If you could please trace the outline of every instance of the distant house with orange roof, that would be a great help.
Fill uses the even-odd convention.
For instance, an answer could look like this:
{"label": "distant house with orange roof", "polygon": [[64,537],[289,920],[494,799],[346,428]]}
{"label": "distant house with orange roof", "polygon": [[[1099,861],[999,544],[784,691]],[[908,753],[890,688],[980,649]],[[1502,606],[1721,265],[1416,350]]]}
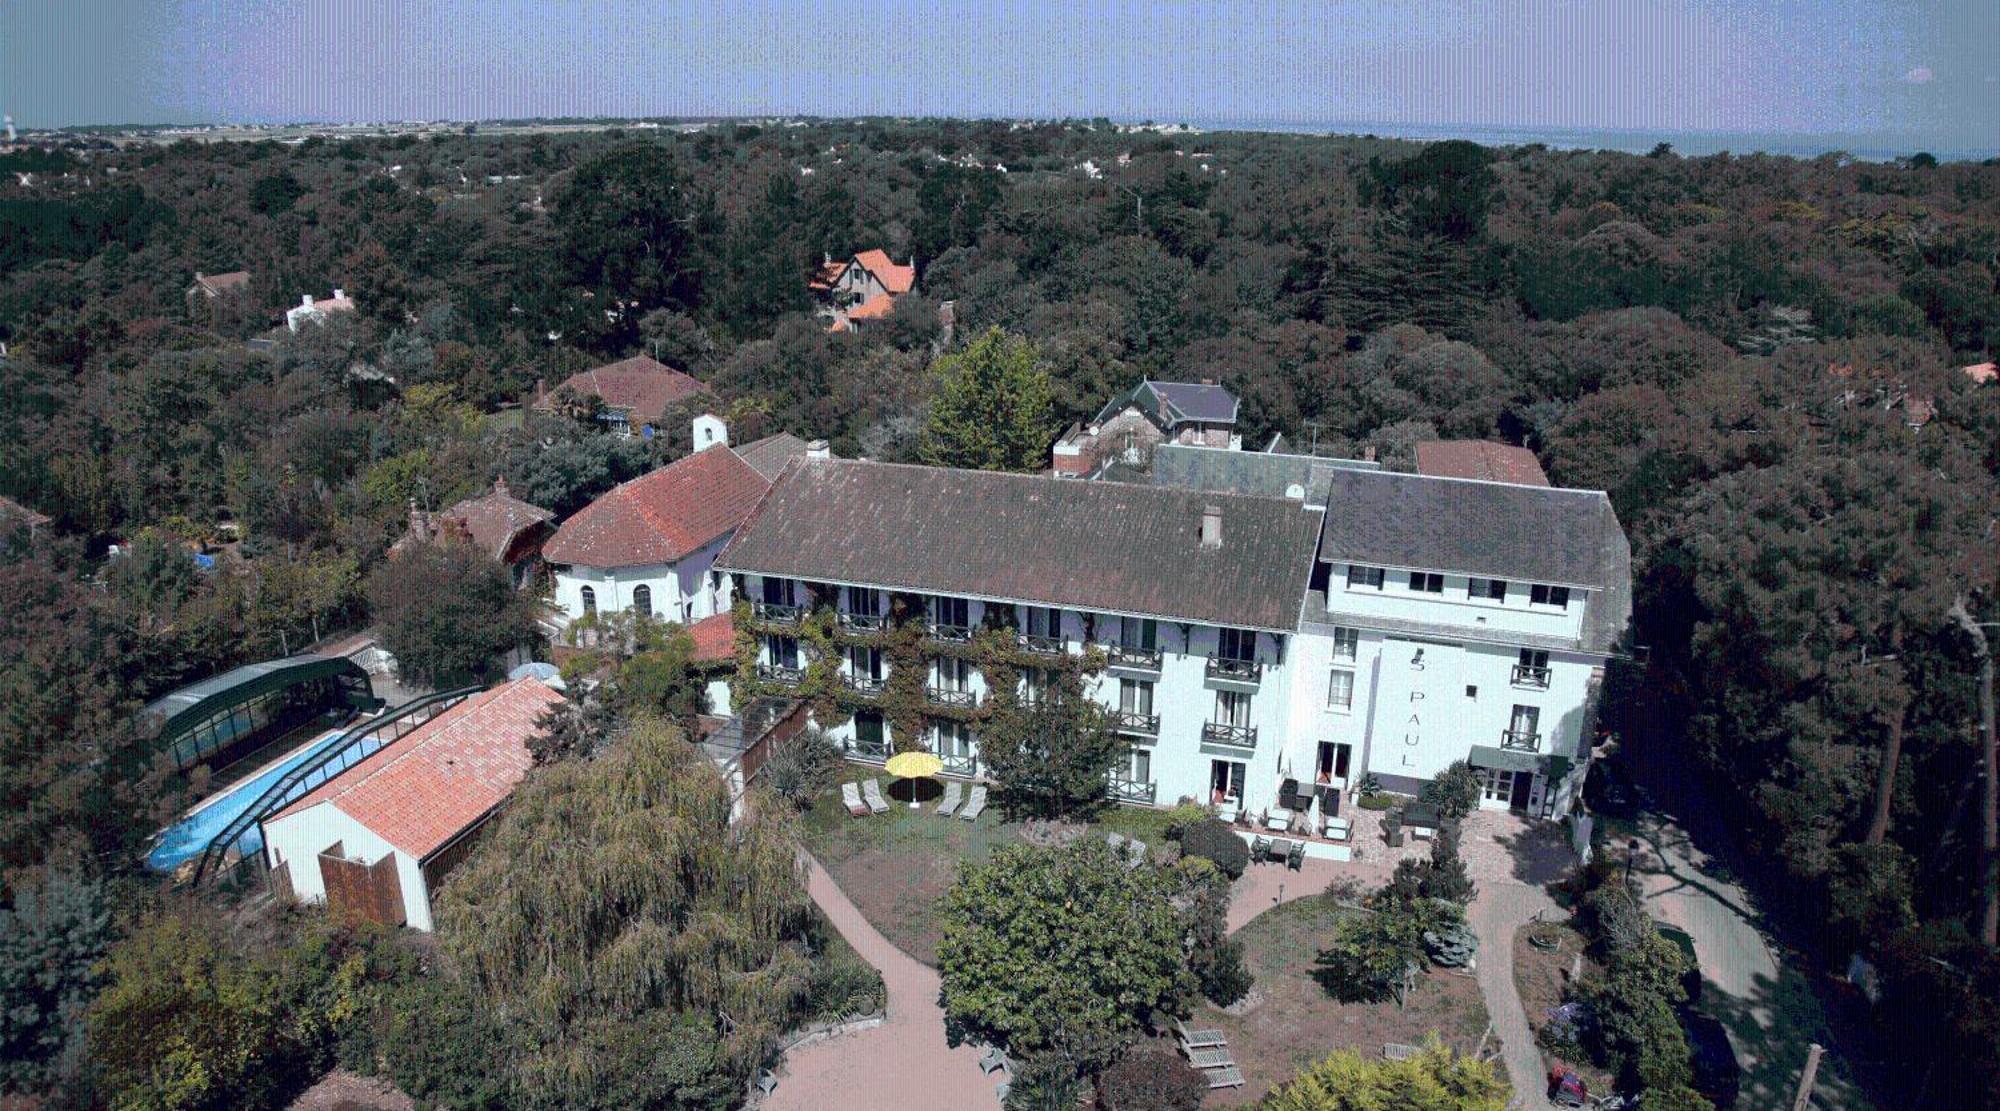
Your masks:
{"label": "distant house with orange roof", "polygon": [[916,280],[915,259],[903,265],[895,264],[884,250],[872,249],[857,253],[845,262],[826,258],[809,284],[809,289],[821,303],[821,315],[831,318],[830,331],[846,331],[857,321],[885,318],[892,312],[894,299],[914,289]]}
{"label": "distant house with orange roof", "polygon": [[639,355],[573,374],[556,388],[537,397],[532,406],[537,412],[554,413],[558,406],[558,395],[565,391],[579,399],[596,398],[603,404],[600,419],[622,435],[639,434],[648,437],[668,425],[676,407],[706,392],[706,387],[697,380],[646,355]]}
{"label": "distant house with orange roof", "polygon": [[2000,377],[2000,365],[1992,361],[1963,367],[1963,372],[1974,384],[1983,385],[1994,381],[1996,377]]}
{"label": "distant house with orange roof", "polygon": [[431,897],[450,870],[465,857],[487,819],[498,811],[533,766],[527,742],[539,732],[539,719],[563,697],[533,677],[524,677],[467,698],[349,766],[261,823],[266,858],[275,886],[303,902],[325,903],[334,910],[424,931],[432,930]]}

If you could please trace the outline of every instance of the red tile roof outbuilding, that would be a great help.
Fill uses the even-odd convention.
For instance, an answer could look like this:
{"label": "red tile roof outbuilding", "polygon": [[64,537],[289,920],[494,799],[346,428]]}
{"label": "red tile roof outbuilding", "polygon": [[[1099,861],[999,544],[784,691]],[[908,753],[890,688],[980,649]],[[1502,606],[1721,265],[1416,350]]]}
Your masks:
{"label": "red tile roof outbuilding", "polygon": [[[643,354],[574,374],[560,385],[578,396],[594,396],[600,398],[606,407],[624,410],[634,424],[658,424],[670,406],[704,392],[706,387],[694,378]],[[546,411],[552,408],[552,392],[535,402],[535,409]]]}

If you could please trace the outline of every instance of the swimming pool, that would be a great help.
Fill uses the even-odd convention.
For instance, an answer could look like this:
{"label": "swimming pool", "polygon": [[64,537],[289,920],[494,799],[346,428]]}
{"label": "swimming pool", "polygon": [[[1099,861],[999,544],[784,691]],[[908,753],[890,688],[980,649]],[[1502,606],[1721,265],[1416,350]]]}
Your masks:
{"label": "swimming pool", "polygon": [[[147,857],[148,868],[168,873],[203,852],[211,840],[245,812],[284,775],[327,748],[343,735],[343,730],[325,734],[257,775],[206,801],[164,831]],[[381,747],[381,739],[372,734],[357,741],[348,751],[289,790],[280,804],[295,800]],[[253,824],[241,837],[237,846],[244,857],[262,849],[261,830]]]}

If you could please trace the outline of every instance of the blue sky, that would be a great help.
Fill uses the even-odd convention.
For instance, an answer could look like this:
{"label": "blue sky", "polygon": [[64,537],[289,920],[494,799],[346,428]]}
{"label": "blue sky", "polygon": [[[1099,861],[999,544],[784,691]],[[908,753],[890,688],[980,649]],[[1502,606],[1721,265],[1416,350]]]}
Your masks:
{"label": "blue sky", "polygon": [[1868,136],[1939,150],[2000,150],[2000,3],[1995,0],[1764,2],[1670,0],[1294,3],[1265,0],[1189,3],[848,0],[844,3],[683,0],[649,4],[584,0],[210,0],[206,3],[8,0],[0,3],[0,106],[30,126],[123,122],[276,122],[601,115],[893,114],[1116,118],[1203,122],[1350,123]]}

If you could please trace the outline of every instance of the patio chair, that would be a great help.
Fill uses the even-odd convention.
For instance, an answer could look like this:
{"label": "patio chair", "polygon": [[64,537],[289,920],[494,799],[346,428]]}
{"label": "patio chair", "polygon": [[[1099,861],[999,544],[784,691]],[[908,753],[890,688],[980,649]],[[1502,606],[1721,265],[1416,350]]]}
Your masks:
{"label": "patio chair", "polygon": [[1175,1024],[1176,1033],[1184,1049],[1213,1047],[1226,1045],[1226,1038],[1222,1030],[1211,1028],[1188,1029],[1184,1021],[1177,1020]]}
{"label": "patio chair", "polygon": [[870,812],[869,807],[862,800],[859,783],[851,781],[842,785],[841,791],[844,803],[850,814],[857,817],[865,816]]}
{"label": "patio chair", "polygon": [[887,813],[890,808],[882,796],[878,780],[871,778],[862,784],[862,795],[869,809],[878,814]]}
{"label": "patio chair", "polygon": [[1272,850],[1273,844],[1272,839],[1259,835],[1252,838],[1250,855],[1253,862],[1265,860]]}
{"label": "patio chair", "polygon": [[1305,842],[1301,840],[1299,841],[1291,842],[1287,851],[1285,864],[1292,870],[1297,871],[1302,870],[1306,847]]}
{"label": "patio chair", "polygon": [[990,1047],[980,1060],[979,1064],[983,1072],[988,1075],[1008,1068],[1010,1063],[1005,1053],[997,1047]]}
{"label": "patio chair", "polygon": [[963,820],[970,821],[977,819],[984,809],[987,801],[987,788],[983,785],[977,785],[972,788],[969,799],[957,816]]}
{"label": "patio chair", "polygon": [[954,781],[947,784],[942,800],[935,810],[936,815],[952,817],[962,802],[962,787],[958,782]]}

